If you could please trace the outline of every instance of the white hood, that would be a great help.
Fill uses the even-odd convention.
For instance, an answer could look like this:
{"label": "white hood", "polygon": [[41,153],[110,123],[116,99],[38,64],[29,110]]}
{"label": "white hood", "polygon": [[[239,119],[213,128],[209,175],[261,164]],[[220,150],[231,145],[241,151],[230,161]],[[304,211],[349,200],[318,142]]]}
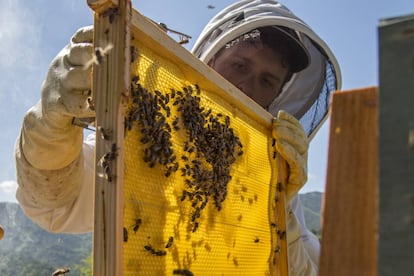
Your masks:
{"label": "white hood", "polygon": [[274,115],[281,109],[285,110],[299,119],[310,137],[312,137],[328,115],[331,93],[341,88],[341,77],[339,65],[334,55],[324,41],[305,23],[279,2],[271,0],[242,0],[227,7],[210,20],[193,46],[192,52],[203,61],[207,62],[227,43],[243,34],[259,27],[270,26],[280,26],[287,27],[296,31],[300,39],[307,49],[310,56],[310,65],[304,70],[294,74],[291,80],[285,86],[282,92],[269,107],[268,111]]}

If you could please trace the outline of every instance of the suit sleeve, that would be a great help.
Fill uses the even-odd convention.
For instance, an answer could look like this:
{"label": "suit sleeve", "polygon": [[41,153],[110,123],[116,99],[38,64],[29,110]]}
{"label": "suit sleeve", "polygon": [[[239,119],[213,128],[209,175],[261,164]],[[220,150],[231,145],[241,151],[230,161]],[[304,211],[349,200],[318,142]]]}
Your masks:
{"label": "suit sleeve", "polygon": [[318,238],[313,233],[308,230],[306,226],[302,208],[300,203],[299,194],[290,201],[289,208],[287,226],[288,255],[289,261],[290,276],[317,276],[320,250],[320,244]]}
{"label": "suit sleeve", "polygon": [[93,137],[89,137],[83,144],[81,154],[71,163],[67,166],[57,170],[46,170],[38,169],[30,164],[26,159],[22,151],[21,142],[21,138],[17,139],[15,150],[16,165],[18,188],[16,193],[16,197],[23,211],[29,218],[47,231],[58,233],[84,233],[93,231],[93,221],[94,209],[93,196],[94,148],[95,142]]}

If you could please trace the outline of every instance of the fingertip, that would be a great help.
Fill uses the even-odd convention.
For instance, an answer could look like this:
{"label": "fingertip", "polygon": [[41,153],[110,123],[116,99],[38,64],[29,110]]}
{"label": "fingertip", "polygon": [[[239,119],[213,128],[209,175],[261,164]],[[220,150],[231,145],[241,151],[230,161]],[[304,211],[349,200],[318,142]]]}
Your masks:
{"label": "fingertip", "polygon": [[78,29],[75,33],[72,38],[72,42],[77,43],[92,43],[93,41],[93,25],[89,25],[89,26],[82,27]]}

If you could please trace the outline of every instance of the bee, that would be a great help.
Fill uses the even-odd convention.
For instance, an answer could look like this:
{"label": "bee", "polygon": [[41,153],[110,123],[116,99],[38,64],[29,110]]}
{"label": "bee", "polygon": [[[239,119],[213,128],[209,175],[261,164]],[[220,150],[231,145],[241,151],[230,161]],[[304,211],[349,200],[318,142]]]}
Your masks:
{"label": "bee", "polygon": [[133,63],[137,58],[139,54],[137,50],[134,46],[131,46],[130,49],[130,55],[131,63]]}
{"label": "bee", "polygon": [[109,182],[112,182],[114,176],[111,171],[110,163],[115,160],[118,155],[117,151],[118,149],[116,143],[113,143],[110,151],[104,154],[104,156],[99,160],[98,165],[102,167],[104,173],[99,173],[98,176],[103,177]]}
{"label": "bee", "polygon": [[181,198],[180,196],[180,201],[184,201],[185,200],[187,196],[189,196],[190,193],[187,191],[185,189],[182,193]]}
{"label": "bee", "polygon": [[171,115],[171,111],[169,107],[168,106],[164,106],[166,107],[163,107],[166,112],[166,117],[170,117]]}
{"label": "bee", "polygon": [[181,128],[178,126],[179,120],[179,119],[180,118],[176,117],[175,118],[172,123],[173,127],[174,130],[177,131]]}
{"label": "bee", "polygon": [[132,82],[137,83],[140,79],[138,75],[134,75],[132,78]]}
{"label": "bee", "polygon": [[202,94],[201,93],[201,92],[200,88],[198,84],[196,84],[194,86],[196,89],[197,96],[198,95]]}
{"label": "bee", "polygon": [[137,220],[136,218],[134,225],[133,224],[133,229],[134,233],[136,233],[141,225],[142,221],[141,217],[140,219],[139,217]]}
{"label": "bee", "polygon": [[153,255],[158,256],[164,256],[166,255],[166,251],[160,250],[156,250],[150,245],[146,245],[145,244],[144,249]]}
{"label": "bee", "polygon": [[194,222],[194,224],[192,230],[193,233],[198,229],[199,225],[199,223],[198,222]]}
{"label": "bee", "polygon": [[186,143],[184,150],[188,152],[189,153],[193,153],[195,151],[195,147],[194,147],[189,144],[187,145]]}
{"label": "bee", "polygon": [[207,197],[206,200],[202,202],[201,207],[200,205],[200,210],[202,210],[206,207],[208,200],[207,202]]}
{"label": "bee", "polygon": [[114,47],[113,44],[109,43],[104,48],[100,47],[95,47],[94,52],[94,54],[91,59],[84,64],[83,68],[84,70],[88,69],[94,64],[98,65],[102,63],[105,56],[109,54],[109,53],[113,48]]}
{"label": "bee", "polygon": [[87,102],[90,110],[95,111],[95,107],[93,98],[91,96],[87,98]]}
{"label": "bee", "polygon": [[274,253],[280,253],[281,249],[279,246],[275,246],[277,247],[275,248]]}
{"label": "bee", "polygon": [[101,177],[105,178],[108,182],[112,182],[114,180],[115,176],[116,175],[112,173],[110,167],[108,166],[106,167],[104,167],[104,173],[99,173],[98,176]]}
{"label": "bee", "polygon": [[128,241],[128,231],[124,226],[123,228],[123,241],[126,242]]}
{"label": "bee", "polygon": [[172,246],[174,239],[172,236],[170,237],[169,238],[167,244],[166,243],[165,248],[170,248]]}
{"label": "bee", "polygon": [[242,219],[242,214],[240,214],[237,218],[238,221],[241,221]]}
{"label": "bee", "polygon": [[155,251],[151,245],[145,245],[144,248],[145,250],[151,253],[155,252]]}
{"label": "bee", "polygon": [[286,231],[284,231],[278,230],[277,232],[279,236],[279,237],[281,240],[285,238],[286,236]]}
{"label": "bee", "polygon": [[104,155],[103,158],[104,160],[111,161],[115,160],[118,155],[118,149],[116,143],[113,143],[111,147],[111,150]]}
{"label": "bee", "polygon": [[174,165],[168,167],[167,172],[165,174],[166,177],[169,177],[170,176],[172,172],[174,172],[178,170],[178,163],[174,163]]}
{"label": "bee", "polygon": [[184,269],[174,269],[173,271],[173,275],[178,275],[189,276],[193,276],[193,274],[190,270]]}
{"label": "bee", "polygon": [[160,250],[156,250],[154,253],[154,255],[159,256],[164,256],[168,253],[166,251]]}
{"label": "bee", "polygon": [[119,8],[117,7],[113,8],[109,8],[102,13],[102,16],[106,17],[107,16],[108,16],[110,24],[112,24],[115,18],[115,16],[116,16],[120,14]]}
{"label": "bee", "polygon": [[105,140],[110,140],[112,137],[113,131],[111,129],[100,127],[102,126],[98,126],[97,129],[100,133],[101,134],[101,138]]}

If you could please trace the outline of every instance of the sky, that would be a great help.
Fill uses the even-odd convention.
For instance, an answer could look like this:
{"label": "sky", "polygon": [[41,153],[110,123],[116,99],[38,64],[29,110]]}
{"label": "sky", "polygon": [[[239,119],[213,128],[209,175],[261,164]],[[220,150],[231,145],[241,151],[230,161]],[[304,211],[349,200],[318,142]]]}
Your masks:
{"label": "sky", "polygon": [[[14,144],[19,133],[24,114],[40,98],[40,88],[51,60],[68,42],[70,38],[80,27],[93,24],[93,14],[86,0],[0,0],[0,75],[0,202],[5,201],[15,202],[16,182],[14,156]],[[282,3],[303,20],[327,43],[335,55],[341,67],[342,77],[342,90],[347,90],[378,85],[378,26],[381,19],[410,14],[414,13],[414,2],[410,0],[346,0],[283,0]],[[162,22],[172,29],[185,33],[193,37],[185,48],[190,49],[204,26],[213,15],[235,1],[221,0],[134,0],[133,7],[141,13],[157,22]],[[329,137],[329,119],[322,127],[310,144],[308,167],[308,182],[300,192],[324,191]],[[208,8],[209,4],[215,8]]]}

